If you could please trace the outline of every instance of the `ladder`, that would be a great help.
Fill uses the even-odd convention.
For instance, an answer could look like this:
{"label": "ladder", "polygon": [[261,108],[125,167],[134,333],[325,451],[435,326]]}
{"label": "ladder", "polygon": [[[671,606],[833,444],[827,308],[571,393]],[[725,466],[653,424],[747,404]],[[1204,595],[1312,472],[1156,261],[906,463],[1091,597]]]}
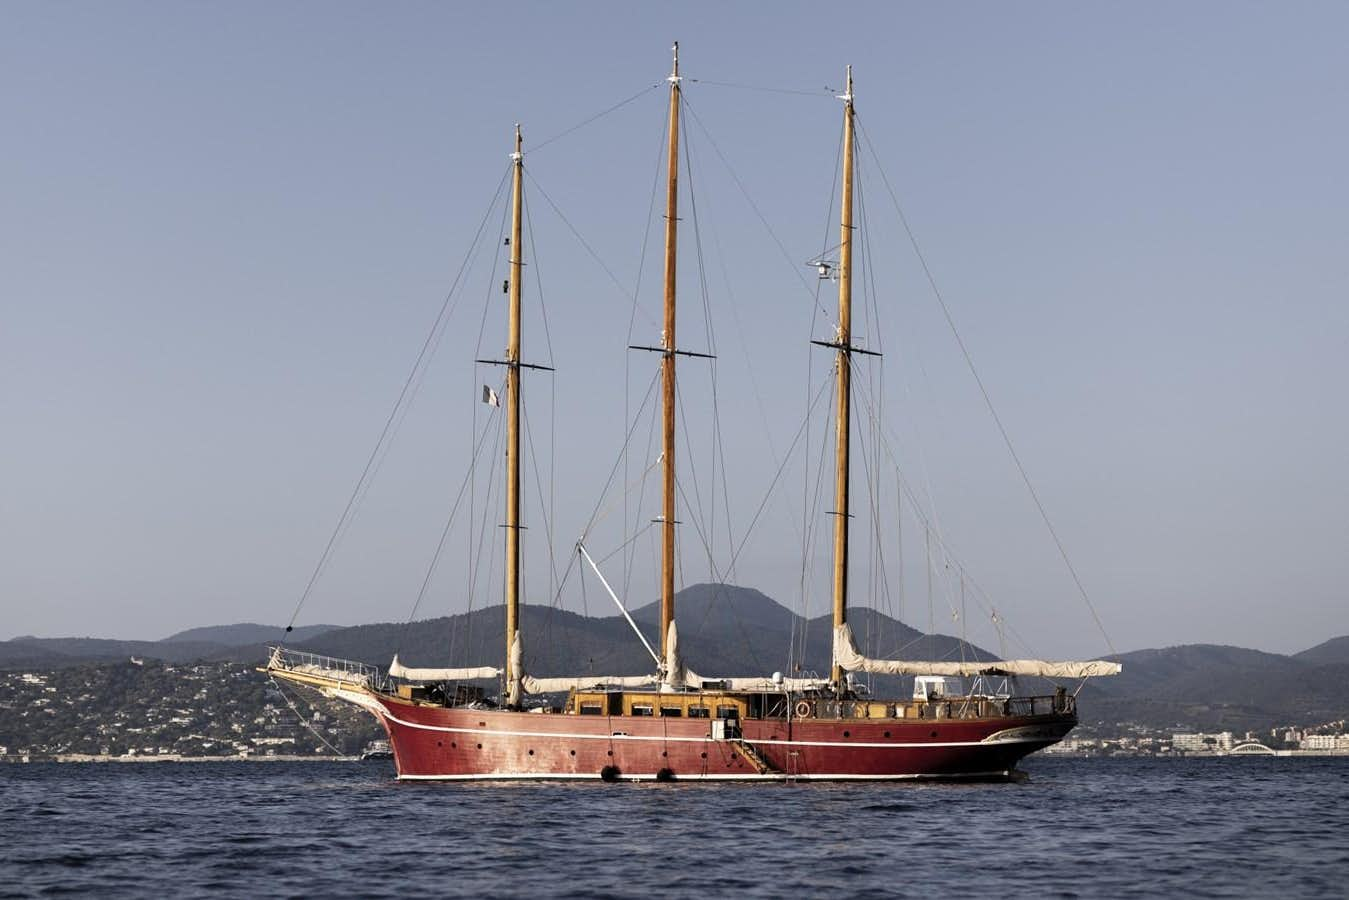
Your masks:
{"label": "ladder", "polygon": [[778,770],[762,757],[754,747],[741,739],[729,739],[728,742],[740,756],[746,760],[755,769],[756,773],[761,775],[771,773],[776,773]]}

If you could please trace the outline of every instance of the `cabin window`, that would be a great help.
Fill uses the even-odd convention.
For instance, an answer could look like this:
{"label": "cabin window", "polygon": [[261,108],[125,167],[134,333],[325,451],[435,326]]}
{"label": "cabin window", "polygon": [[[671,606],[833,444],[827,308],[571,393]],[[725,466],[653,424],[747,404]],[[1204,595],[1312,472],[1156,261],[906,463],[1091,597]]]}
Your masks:
{"label": "cabin window", "polygon": [[682,711],[681,707],[675,706],[661,706],[661,717],[682,717]]}
{"label": "cabin window", "polygon": [[709,718],[709,711],[708,707],[701,705],[690,705],[688,708],[688,717],[693,718]]}
{"label": "cabin window", "polygon": [[649,704],[633,704],[631,715],[636,716],[654,716],[654,711],[653,706]]}
{"label": "cabin window", "polygon": [[729,705],[717,705],[717,717],[725,719],[740,717],[738,707]]}
{"label": "cabin window", "polygon": [[601,715],[603,711],[602,704],[598,702],[583,702],[580,704],[579,715]]}

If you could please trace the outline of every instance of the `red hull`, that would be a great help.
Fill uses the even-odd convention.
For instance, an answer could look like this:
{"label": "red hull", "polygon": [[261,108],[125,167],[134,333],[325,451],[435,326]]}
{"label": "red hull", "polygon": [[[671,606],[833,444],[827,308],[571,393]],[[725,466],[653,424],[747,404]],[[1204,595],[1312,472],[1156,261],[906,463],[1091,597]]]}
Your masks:
{"label": "red hull", "polygon": [[457,780],[567,779],[680,780],[876,780],[982,778],[1008,778],[1020,758],[1060,740],[1077,722],[1073,713],[973,719],[909,720],[779,720],[743,720],[741,738],[766,765],[758,766],[730,740],[713,739],[711,723],[705,719],[617,716],[586,716],[420,706],[377,695],[347,696],[378,716],[388,733],[400,778]]}

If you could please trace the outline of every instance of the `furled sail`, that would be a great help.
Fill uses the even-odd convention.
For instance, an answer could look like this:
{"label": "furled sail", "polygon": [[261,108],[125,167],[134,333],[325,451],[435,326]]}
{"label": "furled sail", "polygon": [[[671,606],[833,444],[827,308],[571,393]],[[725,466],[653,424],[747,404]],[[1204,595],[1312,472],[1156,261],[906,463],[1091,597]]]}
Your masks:
{"label": "furled sail", "polygon": [[834,661],[845,670],[890,675],[941,675],[964,676],[983,674],[995,675],[1036,676],[1050,678],[1081,678],[1106,676],[1118,674],[1122,668],[1120,663],[1102,660],[1086,661],[1046,661],[1030,659],[961,662],[933,662],[875,659],[863,656],[856,647],[850,627],[844,624],[835,629],[833,647]]}
{"label": "furled sail", "polygon": [[521,699],[523,669],[522,664],[522,646],[520,632],[516,630],[510,646],[509,666],[510,682],[507,687],[507,697],[508,705],[512,708],[518,707]]}
{"label": "furled sail", "polygon": [[488,666],[452,668],[411,668],[403,666],[395,655],[389,669],[389,676],[410,681],[459,681],[498,678],[502,673],[500,669]]}
{"label": "furled sail", "polygon": [[667,650],[667,670],[664,684],[672,688],[709,689],[715,687],[736,691],[762,691],[767,692],[816,690],[828,686],[828,679],[806,678],[774,678],[758,676],[738,676],[709,678],[701,676],[685,665],[680,654],[676,622],[672,621],[668,629]]}
{"label": "furled sail", "polygon": [[526,675],[521,679],[524,692],[532,695],[576,690],[580,691],[608,687],[639,687],[652,685],[659,680],[653,675],[621,676],[576,676],[541,678]]}

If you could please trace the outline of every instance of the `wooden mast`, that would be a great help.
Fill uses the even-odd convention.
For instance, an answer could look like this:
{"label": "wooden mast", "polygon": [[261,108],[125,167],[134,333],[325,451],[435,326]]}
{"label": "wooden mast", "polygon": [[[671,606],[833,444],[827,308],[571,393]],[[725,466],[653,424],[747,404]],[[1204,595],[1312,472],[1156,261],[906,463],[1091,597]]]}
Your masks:
{"label": "wooden mast", "polygon": [[518,703],[521,674],[513,654],[513,647],[518,635],[519,619],[520,535],[520,384],[521,306],[523,256],[522,225],[522,192],[523,162],[521,129],[517,123],[513,159],[513,188],[511,233],[510,237],[508,342],[506,352],[506,496],[505,603],[506,680],[510,704]]}
{"label": "wooden mast", "polygon": [[[837,353],[836,459],[833,595],[833,622],[835,633],[847,620],[849,509],[850,377],[853,208],[854,108],[852,74],[850,65],[847,70],[847,87],[844,95],[845,109],[839,271],[839,313],[836,339]],[[844,689],[844,670],[835,658],[831,675],[836,690]]]}
{"label": "wooden mast", "polygon": [[[670,630],[674,617],[675,589],[675,469],[676,337],[676,262],[678,198],[677,185],[680,99],[681,95],[678,61],[678,42],[673,45],[673,68],[668,80],[670,84],[667,202],[665,237],[664,282],[664,328],[662,336],[663,474],[661,605],[661,661],[667,668],[671,661]],[[666,677],[676,674],[666,671]]]}

